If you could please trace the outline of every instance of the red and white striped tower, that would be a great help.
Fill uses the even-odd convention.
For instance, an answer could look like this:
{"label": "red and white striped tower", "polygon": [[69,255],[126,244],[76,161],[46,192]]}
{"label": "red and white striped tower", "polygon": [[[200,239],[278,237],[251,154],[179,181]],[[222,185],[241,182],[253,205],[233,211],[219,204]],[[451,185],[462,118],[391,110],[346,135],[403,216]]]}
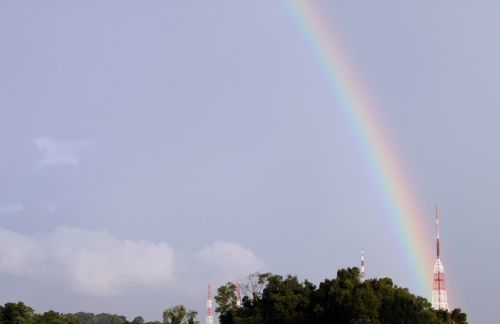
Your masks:
{"label": "red and white striped tower", "polygon": [[210,283],[208,286],[208,290],[207,307],[206,324],[213,324],[212,305],[211,287]]}
{"label": "red and white striped tower", "polygon": [[237,283],[236,288],[236,295],[237,299],[236,301],[236,305],[238,308],[241,307],[241,290],[240,283]]}
{"label": "red and white striped tower", "polygon": [[437,258],[434,266],[433,273],[433,278],[432,301],[432,308],[439,310],[444,310],[448,311],[447,293],[446,288],[445,280],[444,267],[440,259],[440,245],[439,238],[440,240],[439,229],[439,225],[438,208],[436,204],[436,252]]}
{"label": "red and white striped tower", "polygon": [[362,284],[365,280],[365,268],[364,255],[364,251],[362,248],[361,253],[361,265],[359,279]]}

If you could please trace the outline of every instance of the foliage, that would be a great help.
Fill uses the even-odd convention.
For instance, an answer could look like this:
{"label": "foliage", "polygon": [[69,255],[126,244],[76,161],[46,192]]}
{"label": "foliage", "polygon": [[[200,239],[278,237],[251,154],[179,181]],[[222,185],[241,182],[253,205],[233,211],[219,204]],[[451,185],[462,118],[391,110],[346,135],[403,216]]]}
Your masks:
{"label": "foliage", "polygon": [[166,309],[163,313],[163,324],[197,324],[200,323],[196,320],[197,312],[192,310],[187,310],[184,305],[179,305]]}
{"label": "foliage", "polygon": [[[33,309],[21,302],[15,303],[7,303],[3,306],[0,305],[0,324],[130,324],[163,324],[159,321],[151,322],[146,323],[141,316],[137,316],[129,323],[125,316],[105,313],[96,314],[85,312],[80,312],[73,314],[62,314],[51,310],[41,314],[36,314]],[[197,311],[188,311],[182,304],[168,309],[164,313],[164,323],[193,324],[200,324],[196,319],[197,315]]]}
{"label": "foliage", "polygon": [[3,306],[0,306],[0,322],[7,324],[28,324],[35,323],[35,315],[34,311],[31,307],[27,306],[22,302],[16,303],[7,303]]}
{"label": "foliage", "polygon": [[40,315],[35,315],[35,321],[36,323],[45,324],[80,324],[81,322],[78,318],[77,316],[70,314],[61,314],[51,310]]}
{"label": "foliage", "polygon": [[260,298],[263,290],[267,283],[268,278],[273,274],[269,273],[262,273],[256,272],[249,275],[246,280],[242,287],[244,294],[253,298]]}
{"label": "foliage", "polygon": [[199,320],[198,322],[196,319],[198,312],[193,310],[191,310],[187,312],[186,317],[186,324],[199,324]]}
{"label": "foliage", "polygon": [[42,314],[35,314],[34,310],[30,307],[21,302],[15,303],[6,303],[4,306],[0,306],[0,323],[9,324],[29,324],[33,323],[40,324],[79,324],[82,322],[75,315],[67,314],[61,314],[54,311],[48,311]]}
{"label": "foliage", "polygon": [[260,286],[253,284],[258,282],[259,274],[252,274],[250,279],[254,281],[250,285],[258,289],[245,291],[246,295],[242,301],[242,306],[238,308],[233,301],[234,284],[228,283],[218,289],[218,294],[215,298],[219,304],[216,310],[220,315],[219,319],[221,324],[310,324],[345,323],[354,324],[371,323],[375,324],[390,323],[417,324],[467,324],[467,315],[457,308],[451,312],[433,310],[430,304],[426,299],[411,294],[408,289],[395,286],[390,278],[368,280],[362,283],[359,280],[359,270],[355,268],[338,270],[336,279],[326,279],[317,286],[308,281],[300,282],[296,276],[289,275],[285,277],[278,275],[266,274],[260,277]]}
{"label": "foliage", "polygon": [[218,288],[217,293],[214,299],[218,306],[216,307],[215,311],[222,314],[227,313],[232,309],[237,306],[237,302],[236,285],[230,282]]}
{"label": "foliage", "polygon": [[83,312],[79,312],[73,315],[79,319],[81,324],[124,324],[128,323],[126,317],[114,314],[103,313],[97,314]]}
{"label": "foliage", "polygon": [[132,320],[131,324],[144,324],[145,322],[142,316],[138,316],[136,317]]}

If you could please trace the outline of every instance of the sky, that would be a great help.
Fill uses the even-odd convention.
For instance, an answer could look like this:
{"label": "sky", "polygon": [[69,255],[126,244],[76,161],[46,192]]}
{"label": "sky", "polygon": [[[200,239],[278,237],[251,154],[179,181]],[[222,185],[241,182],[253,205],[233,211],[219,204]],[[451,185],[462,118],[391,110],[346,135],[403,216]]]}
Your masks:
{"label": "sky", "polygon": [[[382,200],[384,190],[376,182],[356,135],[341,112],[341,103],[325,77],[325,72],[283,1],[52,1],[0,1],[0,303],[21,300],[39,311],[53,309],[63,312],[91,311],[143,316],[147,320],[160,319],[163,309],[180,303],[198,311],[203,322],[207,283],[217,286],[228,281],[241,281],[254,270],[296,275],[317,283],[336,274],[337,269],[358,265],[361,247],[365,249],[367,277],[391,277],[398,285],[423,294],[394,225],[389,223]],[[499,246],[500,128],[500,79],[499,4],[494,1],[373,1],[314,1],[328,29],[337,35],[359,81],[365,88],[407,174],[430,238],[434,232],[434,204],[439,204],[441,220],[441,256],[446,270],[450,306],[463,308],[473,324],[493,321],[497,296],[495,281],[499,260],[495,247]]]}

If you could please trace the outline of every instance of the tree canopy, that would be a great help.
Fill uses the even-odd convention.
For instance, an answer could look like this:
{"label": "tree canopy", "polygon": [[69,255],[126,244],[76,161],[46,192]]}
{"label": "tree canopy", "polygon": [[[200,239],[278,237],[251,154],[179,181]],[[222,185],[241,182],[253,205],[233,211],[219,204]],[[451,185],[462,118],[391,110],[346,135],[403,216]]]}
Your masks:
{"label": "tree canopy", "polygon": [[164,311],[164,321],[146,322],[142,316],[137,316],[130,322],[123,316],[114,314],[104,313],[97,314],[86,312],[80,312],[73,314],[62,314],[51,310],[41,314],[36,314],[34,310],[22,302],[15,303],[7,303],[3,306],[0,305],[0,324],[171,324],[196,324],[200,323],[196,320],[197,312],[188,310],[182,305],[175,306]]}
{"label": "tree canopy", "polygon": [[336,279],[326,279],[317,286],[307,280],[300,282],[296,276],[289,275],[285,276],[268,274],[253,274],[250,280],[255,283],[261,279],[258,289],[251,291],[246,291],[247,296],[243,298],[241,308],[232,303],[234,287],[233,282],[218,288],[218,294],[215,298],[219,305],[216,310],[220,313],[219,320],[221,324],[244,324],[248,323],[257,324],[286,324],[369,323],[377,324],[388,323],[417,324],[467,324],[467,316],[459,308],[450,312],[433,310],[427,299],[413,295],[407,289],[396,286],[390,278],[375,279],[359,282],[359,268],[339,269]]}
{"label": "tree canopy", "polygon": [[197,312],[192,310],[187,310],[184,305],[179,305],[166,309],[163,313],[163,324],[197,324],[200,323],[196,320]]}

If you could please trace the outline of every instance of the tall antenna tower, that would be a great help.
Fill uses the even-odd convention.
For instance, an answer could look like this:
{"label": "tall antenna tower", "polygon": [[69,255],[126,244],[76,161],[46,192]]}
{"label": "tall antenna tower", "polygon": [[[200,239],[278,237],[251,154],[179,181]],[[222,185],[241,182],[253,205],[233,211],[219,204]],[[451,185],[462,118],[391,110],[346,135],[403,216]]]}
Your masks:
{"label": "tall antenna tower", "polygon": [[241,307],[241,289],[239,281],[236,285],[236,295],[237,299],[236,301],[236,305],[238,308]]}
{"label": "tall antenna tower", "polygon": [[361,253],[361,265],[359,279],[362,284],[365,280],[365,268],[364,255],[364,251],[362,248]]}
{"label": "tall antenna tower", "polygon": [[208,290],[207,307],[206,324],[213,324],[212,305],[211,287],[210,283],[208,286]]}
{"label": "tall antenna tower", "polygon": [[448,311],[447,293],[446,288],[445,280],[444,267],[440,259],[440,242],[439,223],[438,208],[436,204],[436,254],[437,258],[434,266],[433,273],[433,278],[432,301],[432,308],[439,310],[444,310]]}

